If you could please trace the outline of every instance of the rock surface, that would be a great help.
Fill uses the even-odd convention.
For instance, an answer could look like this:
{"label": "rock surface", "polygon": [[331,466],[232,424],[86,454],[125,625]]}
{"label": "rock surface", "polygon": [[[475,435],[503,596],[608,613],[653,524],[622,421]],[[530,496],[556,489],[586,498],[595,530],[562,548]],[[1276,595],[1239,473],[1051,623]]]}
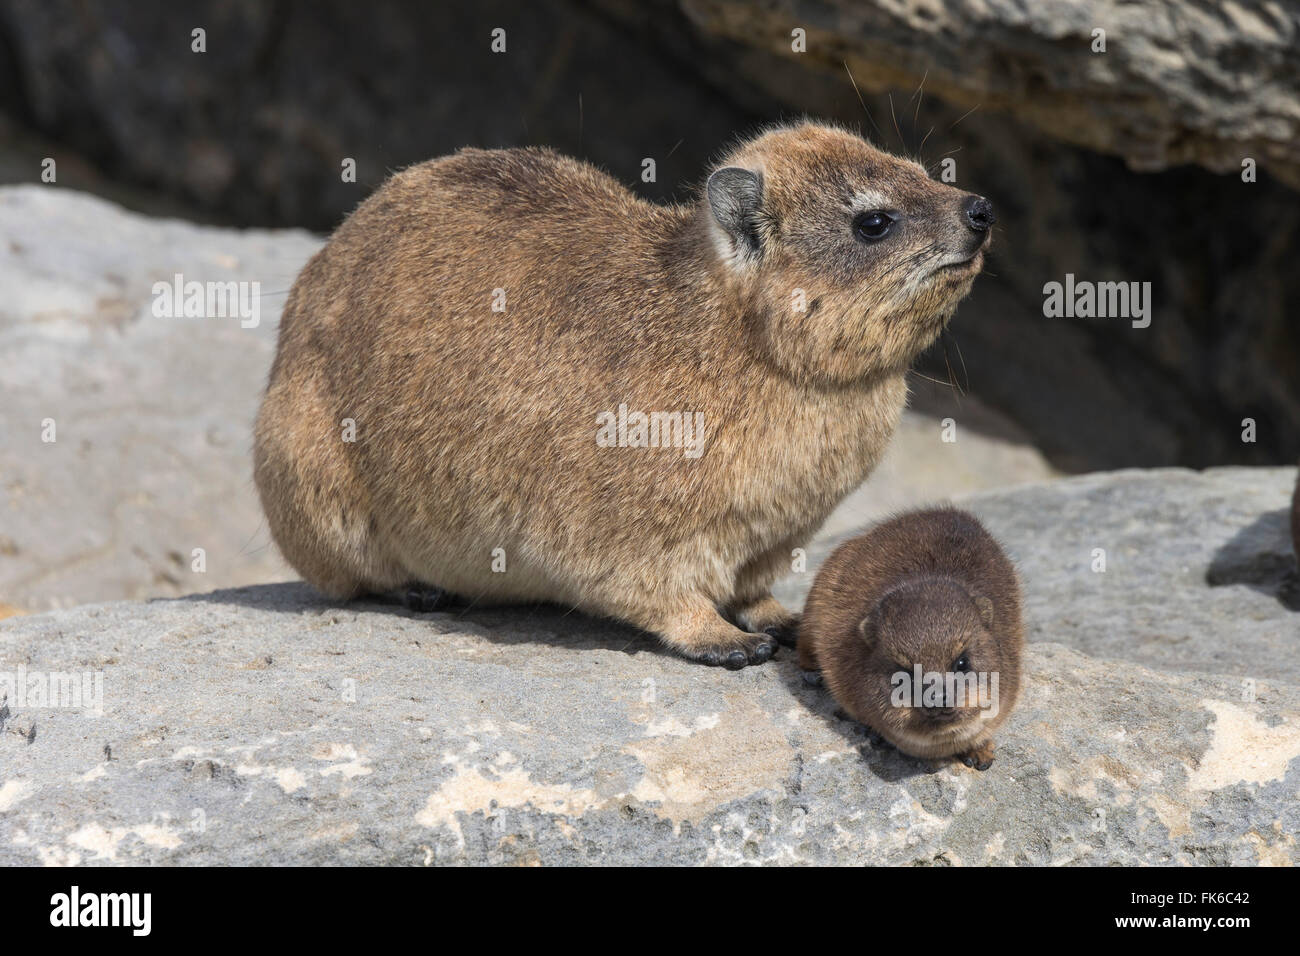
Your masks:
{"label": "rock surface", "polygon": [[[805,686],[790,655],[737,673],[693,665],[662,652],[648,636],[613,624],[546,608],[419,616],[380,604],[328,605],[300,584],[268,585],[144,603],[121,602],[16,618],[0,623],[0,663],[32,673],[102,671],[102,716],[8,701],[0,709],[0,863],[491,863],[1294,864],[1300,860],[1300,680],[1292,660],[1273,658],[1279,639],[1300,634],[1300,618],[1257,581],[1209,586],[1205,575],[1225,554],[1236,568],[1287,557],[1289,544],[1275,539],[1272,514],[1286,505],[1294,469],[1102,474],[970,497],[967,501],[1003,537],[1024,573],[1030,645],[1022,700],[1000,735],[998,758],[986,773],[951,766],[931,775],[918,763],[870,742],[820,690]],[[1092,545],[1109,548],[1108,571],[1089,578]],[[1215,642],[1233,645],[1234,659],[1215,658]],[[1236,617],[1227,641],[1215,629]]]}
{"label": "rock surface", "polygon": [[[92,197],[50,187],[0,187],[0,286],[10,293],[0,306],[0,604],[31,610],[113,599],[172,595],[293,578],[269,541],[251,475],[251,429],[272,357],[280,310],[295,275],[321,242],[307,233],[226,230],[138,216]],[[836,513],[831,527],[846,528],[922,497],[945,496],[1054,474],[1024,436],[969,398],[958,405],[927,387],[921,396],[925,411],[907,414],[895,446],[876,477]],[[188,281],[259,282],[260,320],[246,329],[238,318],[158,318],[152,313],[154,282],[171,283],[178,272]],[[942,443],[939,418],[952,415],[962,424],[958,444]],[[43,441],[46,419],[54,419],[54,443]],[[204,549],[204,572],[195,572],[195,548]]]}
{"label": "rock surface", "polygon": [[[840,75],[846,61],[863,90],[924,89],[960,107],[1006,112],[1048,136],[1122,157],[1137,169],[1159,169],[1197,162],[1217,172],[1240,172],[1243,157],[1253,157],[1294,188],[1300,188],[1300,70],[1300,10],[1274,0],[1240,0],[1226,5],[1169,0],[1136,4],[1119,0],[1040,0],[1031,4],[1016,0],[818,0],[681,0],[676,4],[701,33],[808,61]],[[798,27],[806,32],[806,52],[792,53],[791,31]],[[1095,50],[1095,30],[1105,31],[1105,50]],[[613,9],[621,8],[620,0],[604,0]]]}
{"label": "rock surface", "polygon": [[[251,427],[273,353],[278,315],[290,283],[320,241],[303,232],[234,231],[135,216],[93,197],[31,185],[0,190],[0,319],[0,602],[33,610],[124,597],[146,597],[286,578],[290,573],[269,544],[251,476]],[[177,272],[188,282],[260,282],[260,321],[247,329],[240,318],[155,318],[153,283],[172,283]],[[203,548],[204,573],[194,571],[196,548]]]}

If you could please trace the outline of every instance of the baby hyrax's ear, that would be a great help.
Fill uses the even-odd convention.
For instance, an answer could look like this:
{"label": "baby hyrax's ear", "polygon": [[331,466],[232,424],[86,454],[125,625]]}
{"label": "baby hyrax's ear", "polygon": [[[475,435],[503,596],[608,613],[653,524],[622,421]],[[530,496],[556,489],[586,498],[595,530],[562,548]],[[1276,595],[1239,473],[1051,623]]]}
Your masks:
{"label": "baby hyrax's ear", "polygon": [[882,621],[882,606],[878,602],[858,624],[858,632],[868,650],[875,645],[879,638]]}
{"label": "baby hyrax's ear", "polygon": [[984,594],[972,594],[972,599],[982,622],[986,629],[992,630],[994,625],[995,609],[993,601]]}
{"label": "baby hyrax's ear", "polygon": [[707,182],[706,192],[713,218],[741,256],[755,256],[760,252],[759,215],[762,204],[762,179],[760,174],[741,167],[730,166],[719,169],[712,173]]}
{"label": "baby hyrax's ear", "polygon": [[880,639],[886,628],[897,624],[900,615],[906,613],[902,606],[906,603],[905,591],[906,585],[902,584],[893,587],[880,597],[859,623],[858,631],[868,648],[873,647]]}

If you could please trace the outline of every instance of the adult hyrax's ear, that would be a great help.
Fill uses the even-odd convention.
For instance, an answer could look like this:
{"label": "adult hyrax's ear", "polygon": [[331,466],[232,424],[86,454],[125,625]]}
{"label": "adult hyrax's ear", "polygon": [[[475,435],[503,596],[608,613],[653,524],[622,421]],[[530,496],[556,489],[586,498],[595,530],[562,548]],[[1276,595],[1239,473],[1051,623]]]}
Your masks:
{"label": "adult hyrax's ear", "polygon": [[972,598],[982,622],[987,629],[992,630],[994,625],[995,610],[993,601],[985,595],[981,594],[974,594]]}
{"label": "adult hyrax's ear", "polygon": [[739,250],[746,254],[756,254],[759,250],[758,215],[762,202],[762,181],[760,175],[747,169],[731,166],[716,170],[708,179],[706,191],[713,218]]}

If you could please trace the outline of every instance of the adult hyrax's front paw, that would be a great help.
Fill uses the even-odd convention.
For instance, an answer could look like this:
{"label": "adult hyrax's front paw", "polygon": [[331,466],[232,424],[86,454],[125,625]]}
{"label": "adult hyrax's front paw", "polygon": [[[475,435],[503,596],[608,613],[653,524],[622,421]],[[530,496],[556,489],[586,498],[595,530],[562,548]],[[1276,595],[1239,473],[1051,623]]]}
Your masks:
{"label": "adult hyrax's front paw", "polygon": [[782,604],[769,594],[753,603],[735,608],[733,612],[737,621],[747,632],[768,635],[784,646],[791,647],[795,646],[800,616],[787,610]]}
{"label": "adult hyrax's front paw", "polygon": [[990,740],[958,756],[966,766],[982,771],[988,770],[994,759],[994,743]]}
{"label": "adult hyrax's front paw", "polygon": [[730,643],[695,649],[686,652],[692,659],[714,666],[722,666],[732,670],[738,670],[750,664],[761,664],[772,658],[777,651],[778,645],[774,637],[766,634],[752,634],[736,630],[746,639],[739,644]]}
{"label": "adult hyrax's front paw", "polygon": [[687,658],[706,664],[736,670],[752,664],[760,664],[772,658],[778,648],[777,640],[769,634],[747,632],[736,627],[723,618],[712,605],[701,600],[666,620],[662,620],[654,630],[661,634],[665,642]]}

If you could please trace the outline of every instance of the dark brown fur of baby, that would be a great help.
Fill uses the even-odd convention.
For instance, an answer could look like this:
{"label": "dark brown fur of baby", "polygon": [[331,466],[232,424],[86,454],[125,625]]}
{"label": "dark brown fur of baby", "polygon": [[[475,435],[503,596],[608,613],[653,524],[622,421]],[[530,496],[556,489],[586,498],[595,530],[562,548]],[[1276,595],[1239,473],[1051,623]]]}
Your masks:
{"label": "dark brown fur of baby", "polygon": [[[951,507],[906,513],[838,546],[820,569],[806,603],[798,637],[799,661],[806,670],[820,670],[825,684],[843,709],[905,753],[925,759],[956,757],[983,770],[993,761],[992,734],[1008,716],[1019,691],[1023,636],[1020,590],[1015,569],[999,544],[973,515]],[[899,671],[913,676],[918,665],[924,674],[982,674],[990,691],[996,674],[996,708],[982,708],[988,701],[942,699],[927,707],[897,706],[894,680]]]}

